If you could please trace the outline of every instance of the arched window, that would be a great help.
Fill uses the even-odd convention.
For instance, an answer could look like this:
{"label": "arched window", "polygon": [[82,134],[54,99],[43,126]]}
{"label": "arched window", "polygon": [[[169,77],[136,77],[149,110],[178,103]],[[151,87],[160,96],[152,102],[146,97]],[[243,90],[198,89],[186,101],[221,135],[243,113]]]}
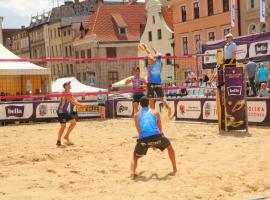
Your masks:
{"label": "arched window", "polygon": [[268,31],[268,28],[266,24],[264,23],[260,25],[260,32],[263,33]]}
{"label": "arched window", "polygon": [[250,24],[249,27],[248,33],[251,34],[256,34],[257,32],[257,28],[255,24]]}

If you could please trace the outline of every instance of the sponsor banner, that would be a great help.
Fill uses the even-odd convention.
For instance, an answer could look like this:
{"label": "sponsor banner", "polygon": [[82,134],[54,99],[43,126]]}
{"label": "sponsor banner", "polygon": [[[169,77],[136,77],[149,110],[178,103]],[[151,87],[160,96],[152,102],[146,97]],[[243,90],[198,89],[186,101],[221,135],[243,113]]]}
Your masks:
{"label": "sponsor banner", "polygon": [[247,105],[248,119],[249,122],[258,122],[258,123],[262,122],[266,119],[267,113],[267,108],[266,101],[247,101]]}
{"label": "sponsor banner", "polygon": [[78,116],[79,118],[83,117],[81,118],[86,117],[96,117],[100,116],[99,111],[98,103],[96,102],[82,102],[82,104],[87,106],[86,110],[82,112],[78,112]]}
{"label": "sponsor banner", "polygon": [[265,40],[263,41],[251,43],[249,50],[249,53],[250,57],[258,57],[270,55],[270,40]]}
{"label": "sponsor banner", "polygon": [[36,110],[36,117],[37,119],[50,118],[56,118],[58,117],[56,112],[59,105],[59,103],[55,102],[49,102],[47,103],[41,103],[37,105]]}
{"label": "sponsor banner", "polygon": [[132,116],[133,112],[133,102],[131,101],[118,101],[116,107],[116,115],[119,116]]}
{"label": "sponsor banner", "polygon": [[179,101],[177,104],[177,118],[182,119],[199,119],[201,115],[201,101]]}
{"label": "sponsor banner", "polygon": [[1,104],[0,107],[0,120],[21,119],[30,119],[33,114],[33,105],[32,103],[28,103],[26,104]]}
{"label": "sponsor banner", "polygon": [[266,0],[260,0],[260,21],[261,23],[265,23],[266,13]]}
{"label": "sponsor banner", "polygon": [[[167,112],[167,110],[161,101],[156,101],[155,104],[155,110],[159,111],[160,113],[165,112],[163,111]],[[171,117],[175,115],[175,102],[173,101],[167,101],[172,110],[172,114]],[[163,110],[164,108],[164,111]]]}
{"label": "sponsor banner", "polygon": [[225,89],[225,107],[226,115],[225,124],[227,128],[227,130],[241,130],[246,129],[246,102],[244,92],[244,81],[244,72],[242,67],[225,67],[224,71]]}
{"label": "sponsor banner", "polygon": [[218,112],[217,105],[216,101],[205,101],[203,105],[203,119],[206,120],[218,120]]}
{"label": "sponsor banner", "polygon": [[231,0],[231,27],[235,27],[235,18],[236,20],[235,12],[236,0]]}

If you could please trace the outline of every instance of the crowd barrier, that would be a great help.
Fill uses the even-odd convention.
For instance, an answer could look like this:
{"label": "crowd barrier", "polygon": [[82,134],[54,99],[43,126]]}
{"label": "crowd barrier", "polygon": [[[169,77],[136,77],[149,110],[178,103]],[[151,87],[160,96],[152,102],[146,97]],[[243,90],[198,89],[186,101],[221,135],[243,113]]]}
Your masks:
{"label": "crowd barrier", "polygon": [[[0,102],[0,122],[13,122],[17,121],[24,122],[48,122],[57,119],[57,115],[56,111],[59,104],[59,101],[41,101],[36,100],[36,101],[5,102]],[[215,99],[205,98],[184,98],[180,99],[167,99],[174,113],[176,120],[191,121],[217,122],[217,107]],[[263,125],[270,125],[270,98],[247,98],[248,121],[250,124]],[[109,100],[106,105],[108,118],[119,117],[133,117],[133,105],[132,100],[127,99],[127,100]],[[90,106],[91,109],[88,109],[87,112],[78,113],[78,118],[98,118],[99,116],[97,103],[94,101],[83,101],[82,103]],[[158,101],[155,104],[157,110],[163,111],[163,104]]]}

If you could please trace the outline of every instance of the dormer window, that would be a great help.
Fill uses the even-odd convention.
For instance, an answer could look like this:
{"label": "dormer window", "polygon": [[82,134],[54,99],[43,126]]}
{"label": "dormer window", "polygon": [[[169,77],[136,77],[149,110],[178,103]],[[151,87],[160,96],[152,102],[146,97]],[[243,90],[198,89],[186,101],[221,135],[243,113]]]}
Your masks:
{"label": "dormer window", "polygon": [[119,13],[114,13],[116,14],[112,14],[112,18],[114,23],[118,30],[118,33],[121,35],[127,35],[127,30],[128,26],[124,19],[123,18]]}
{"label": "dormer window", "polygon": [[118,31],[119,29],[119,34],[122,35],[126,35],[127,33],[127,28],[119,28]]}

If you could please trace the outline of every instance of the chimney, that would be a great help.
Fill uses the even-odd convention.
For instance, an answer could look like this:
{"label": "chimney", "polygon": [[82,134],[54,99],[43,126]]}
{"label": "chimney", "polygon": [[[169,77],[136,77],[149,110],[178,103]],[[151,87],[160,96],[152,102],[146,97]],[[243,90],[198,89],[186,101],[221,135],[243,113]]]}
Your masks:
{"label": "chimney", "polygon": [[0,16],[0,44],[3,44],[3,33],[2,26],[3,20],[4,18]]}
{"label": "chimney", "polygon": [[25,29],[25,25],[24,27],[22,24],[21,29]]}

